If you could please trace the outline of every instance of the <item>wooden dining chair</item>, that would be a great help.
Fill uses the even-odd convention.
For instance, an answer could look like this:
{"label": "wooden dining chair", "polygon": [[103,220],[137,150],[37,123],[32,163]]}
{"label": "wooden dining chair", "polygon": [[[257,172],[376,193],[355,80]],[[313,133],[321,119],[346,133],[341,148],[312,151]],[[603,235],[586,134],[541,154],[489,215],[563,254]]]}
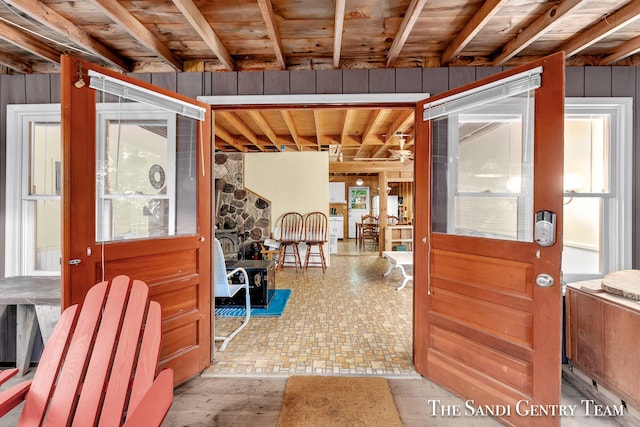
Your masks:
{"label": "wooden dining chair", "polygon": [[289,212],[282,215],[280,222],[279,239],[277,239],[280,244],[280,250],[278,264],[277,268],[280,269],[287,265],[287,257],[292,258],[297,273],[299,266],[302,270],[302,265],[299,253],[299,248],[298,246],[301,242],[303,237],[304,223],[304,218],[300,213],[294,212]]}
{"label": "wooden dining chair", "polygon": [[[315,267],[321,267],[324,273],[326,269],[326,260],[324,252],[324,246],[327,241],[328,219],[324,213],[320,212],[311,212],[305,216],[304,233],[304,238],[303,240],[307,246],[304,265],[304,269],[306,269],[310,266]],[[314,248],[317,249],[317,253],[312,253]],[[316,260],[311,261],[310,257],[317,258]]]}
{"label": "wooden dining chair", "polygon": [[377,246],[379,239],[379,229],[378,218],[372,215],[366,214],[362,215],[360,235],[359,234],[360,243],[360,247],[364,248],[367,240],[369,240]]}

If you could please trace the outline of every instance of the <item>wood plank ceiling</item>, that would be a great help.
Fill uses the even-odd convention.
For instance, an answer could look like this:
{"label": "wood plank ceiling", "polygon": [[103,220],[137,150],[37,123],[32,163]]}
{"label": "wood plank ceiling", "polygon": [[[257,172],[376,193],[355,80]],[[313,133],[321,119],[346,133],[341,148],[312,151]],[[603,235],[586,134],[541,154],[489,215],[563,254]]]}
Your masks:
{"label": "wood plank ceiling", "polygon": [[[124,72],[155,72],[342,69],[361,68],[459,66],[513,66],[561,50],[566,52],[568,65],[638,65],[640,61],[640,0],[333,0],[0,0],[0,73],[59,73],[60,54],[69,53]],[[332,149],[336,159],[387,158],[391,154],[386,150],[400,148],[394,133],[408,133],[406,148],[411,148],[413,121],[406,110],[384,109],[311,110],[228,111],[219,114],[216,145],[220,150],[243,151],[263,151]]]}

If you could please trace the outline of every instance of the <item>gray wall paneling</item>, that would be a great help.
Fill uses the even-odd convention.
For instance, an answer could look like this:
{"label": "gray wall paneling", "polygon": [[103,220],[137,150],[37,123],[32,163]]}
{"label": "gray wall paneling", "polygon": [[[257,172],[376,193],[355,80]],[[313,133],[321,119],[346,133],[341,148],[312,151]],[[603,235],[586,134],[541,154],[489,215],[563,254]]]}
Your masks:
{"label": "gray wall paneling", "polygon": [[316,94],[316,71],[312,70],[295,70],[290,72],[290,94]]}
{"label": "gray wall paneling", "polygon": [[238,95],[238,73],[234,72],[215,72],[211,74],[211,95],[229,96],[227,95],[233,96]]}

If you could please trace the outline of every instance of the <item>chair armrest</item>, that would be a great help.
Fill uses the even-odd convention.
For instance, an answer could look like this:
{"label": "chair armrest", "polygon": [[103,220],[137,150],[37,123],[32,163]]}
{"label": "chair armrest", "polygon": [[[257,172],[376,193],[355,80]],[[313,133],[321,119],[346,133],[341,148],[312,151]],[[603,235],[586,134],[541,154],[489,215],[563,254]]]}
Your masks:
{"label": "chair armrest", "polygon": [[238,272],[242,273],[244,277],[244,284],[247,290],[247,294],[249,291],[249,280],[247,271],[243,268],[239,267],[227,272],[226,274],[228,278],[232,276],[234,274]]}
{"label": "chair armrest", "polygon": [[9,369],[0,371],[0,385],[2,384],[15,375],[19,370],[16,368],[12,368],[14,369]]}
{"label": "chair armrest", "polygon": [[172,404],[173,398],[173,369],[164,369],[156,378],[147,392],[138,405],[127,416],[124,425],[126,427],[153,426],[160,426],[167,414]]}
{"label": "chair armrest", "polygon": [[32,380],[28,380],[15,385],[0,393],[0,417],[4,416],[4,415],[10,411],[23,401],[25,400],[26,395],[30,388]]}

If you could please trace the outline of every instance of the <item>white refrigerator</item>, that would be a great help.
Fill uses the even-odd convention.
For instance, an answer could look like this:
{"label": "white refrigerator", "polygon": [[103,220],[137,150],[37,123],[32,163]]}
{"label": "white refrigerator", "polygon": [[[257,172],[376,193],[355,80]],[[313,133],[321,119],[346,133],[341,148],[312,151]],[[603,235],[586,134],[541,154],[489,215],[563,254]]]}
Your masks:
{"label": "white refrigerator", "polygon": [[369,187],[365,186],[358,186],[354,187],[349,187],[348,196],[348,238],[356,238],[356,223],[361,222],[362,215],[370,214],[370,206]]}
{"label": "white refrigerator", "polygon": [[[398,201],[398,195],[387,195],[387,216],[395,216],[399,218],[398,210],[399,206]],[[376,195],[372,197],[372,215],[378,218],[379,214],[379,197],[380,196]]]}

